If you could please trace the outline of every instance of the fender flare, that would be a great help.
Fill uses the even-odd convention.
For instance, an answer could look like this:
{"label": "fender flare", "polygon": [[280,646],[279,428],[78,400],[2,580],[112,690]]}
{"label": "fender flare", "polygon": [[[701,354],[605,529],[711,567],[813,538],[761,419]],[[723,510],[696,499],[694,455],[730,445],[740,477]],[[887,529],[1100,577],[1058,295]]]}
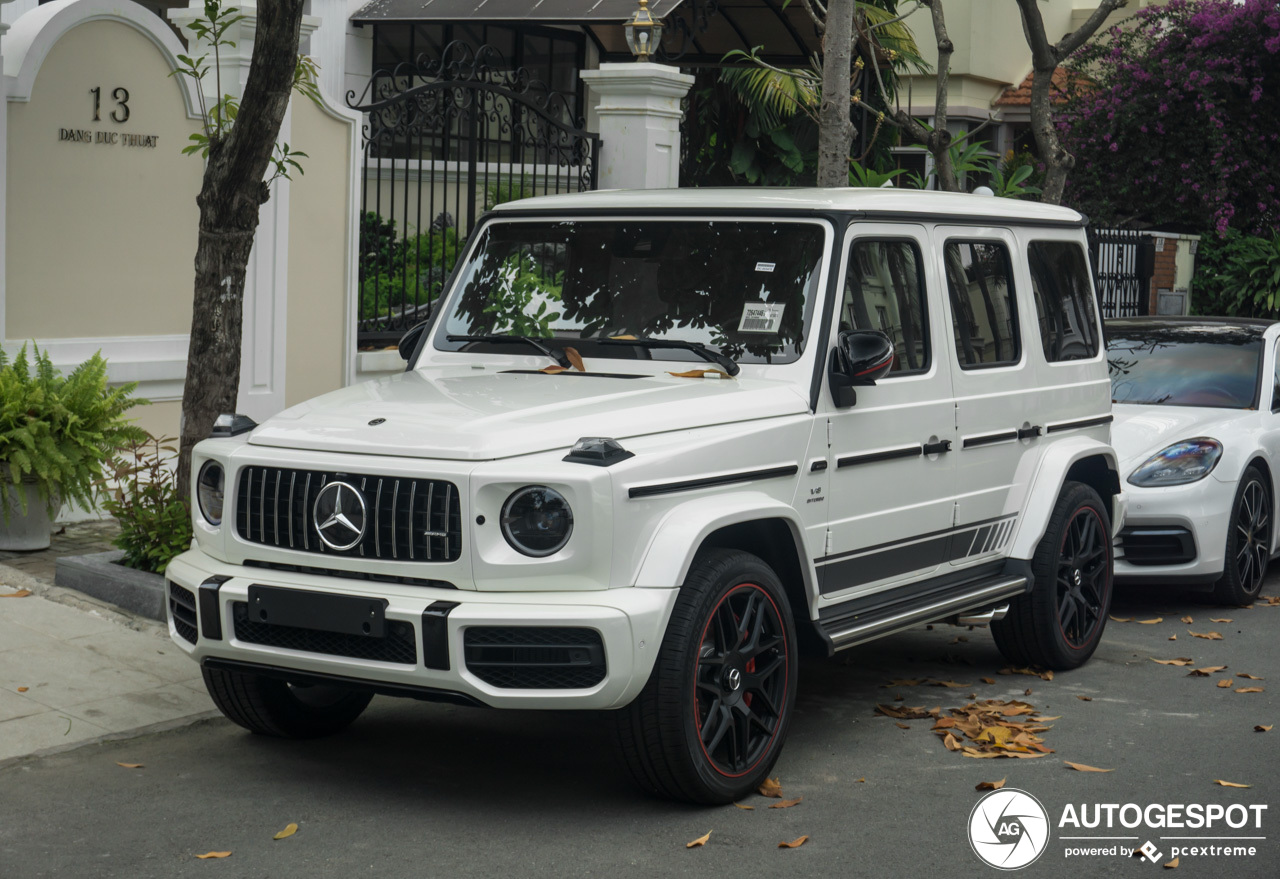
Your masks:
{"label": "fender flare", "polygon": [[678,587],[683,583],[696,552],[710,535],[723,527],[763,519],[781,519],[788,525],[800,563],[806,594],[812,597],[816,580],[812,563],[804,549],[803,538],[804,526],[794,508],[764,493],[753,491],[742,492],[690,500],[671,509],[660,523],[639,566],[633,584],[638,587],[659,588]]}
{"label": "fender flare", "polygon": [[[1040,460],[1026,496],[1026,500],[1012,544],[1010,553],[1013,558],[1028,559],[1033,557],[1037,545],[1045,533],[1060,490],[1071,467],[1079,461],[1093,457],[1102,457],[1119,482],[1119,467],[1115,452],[1109,444],[1087,436],[1063,438],[1050,446]],[[1108,512],[1113,516],[1124,511],[1124,497],[1122,489]],[[1113,530],[1117,532],[1120,522],[1112,522]]]}

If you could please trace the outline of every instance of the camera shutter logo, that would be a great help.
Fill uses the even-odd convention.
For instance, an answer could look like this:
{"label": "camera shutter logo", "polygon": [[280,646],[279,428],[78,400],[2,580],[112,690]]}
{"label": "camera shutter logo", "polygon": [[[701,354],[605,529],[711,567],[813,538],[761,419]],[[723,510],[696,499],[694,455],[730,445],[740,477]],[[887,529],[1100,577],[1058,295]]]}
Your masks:
{"label": "camera shutter logo", "polygon": [[971,813],[968,826],[970,844],[977,856],[988,865],[1004,870],[1016,870],[1030,865],[1043,853],[1049,841],[1050,825],[1047,813],[1035,797],[1019,789],[1005,788],[988,794],[977,803]]}
{"label": "camera shutter logo", "polygon": [[337,551],[349,550],[359,544],[365,533],[367,514],[365,499],[359,490],[344,481],[329,482],[319,493],[313,507],[313,520],[321,541],[328,547]]}

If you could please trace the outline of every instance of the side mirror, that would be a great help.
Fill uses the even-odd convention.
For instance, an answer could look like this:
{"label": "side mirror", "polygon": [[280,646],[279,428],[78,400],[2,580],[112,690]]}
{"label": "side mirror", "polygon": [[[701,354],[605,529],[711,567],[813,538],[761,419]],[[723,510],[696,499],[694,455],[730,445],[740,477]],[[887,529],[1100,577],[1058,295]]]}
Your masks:
{"label": "side mirror", "polygon": [[891,370],[895,354],[891,339],[882,332],[869,330],[843,331],[839,337],[837,346],[832,352],[829,367],[829,383],[833,399],[838,408],[848,408],[856,403],[856,392],[854,388],[858,386],[871,386]]}
{"label": "side mirror", "polygon": [[430,325],[430,320],[426,320],[412,327],[402,336],[397,345],[399,355],[407,362],[411,360],[424,333]]}

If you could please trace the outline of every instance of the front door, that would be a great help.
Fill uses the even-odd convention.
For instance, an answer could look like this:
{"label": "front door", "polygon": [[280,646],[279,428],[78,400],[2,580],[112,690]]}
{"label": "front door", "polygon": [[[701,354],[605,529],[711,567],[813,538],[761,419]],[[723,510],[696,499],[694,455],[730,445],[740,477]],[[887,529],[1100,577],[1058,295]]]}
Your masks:
{"label": "front door", "polygon": [[943,350],[939,357],[937,340],[945,341],[945,315],[928,304],[941,299],[926,295],[926,289],[941,290],[936,261],[927,259],[929,237],[923,227],[910,224],[856,224],[851,227],[842,261],[843,293],[836,318],[838,330],[867,329],[884,331],[894,342],[895,360],[890,372],[873,386],[856,388],[856,405],[836,409],[828,388],[823,392],[829,418],[829,520],[826,553],[817,560],[822,596],[837,601],[925,576],[944,563],[954,509],[953,472],[955,422],[950,369]]}

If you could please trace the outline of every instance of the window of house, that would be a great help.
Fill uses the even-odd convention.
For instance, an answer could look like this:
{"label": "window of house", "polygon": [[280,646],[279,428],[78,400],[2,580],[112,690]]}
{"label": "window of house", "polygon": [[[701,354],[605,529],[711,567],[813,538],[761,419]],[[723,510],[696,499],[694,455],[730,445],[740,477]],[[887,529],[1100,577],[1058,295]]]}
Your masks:
{"label": "window of house", "polygon": [[968,369],[1017,363],[1020,358],[1017,329],[1017,319],[1009,255],[1005,245],[997,242],[949,241],[944,250],[946,276],[951,306],[956,351],[962,369]]}
{"label": "window of house", "polygon": [[1038,322],[1045,358],[1051,362],[1057,362],[1092,358],[1098,353],[1097,320],[1087,261],[1082,248],[1076,243],[1061,241],[1034,241],[1028,247],[1028,258]]}
{"label": "window of house", "polygon": [[894,376],[927,370],[931,361],[926,328],[926,307],[921,254],[916,242],[907,240],[859,239],[852,246],[847,268],[839,322],[840,330],[875,329],[884,332],[894,342],[895,358],[889,376]]}

